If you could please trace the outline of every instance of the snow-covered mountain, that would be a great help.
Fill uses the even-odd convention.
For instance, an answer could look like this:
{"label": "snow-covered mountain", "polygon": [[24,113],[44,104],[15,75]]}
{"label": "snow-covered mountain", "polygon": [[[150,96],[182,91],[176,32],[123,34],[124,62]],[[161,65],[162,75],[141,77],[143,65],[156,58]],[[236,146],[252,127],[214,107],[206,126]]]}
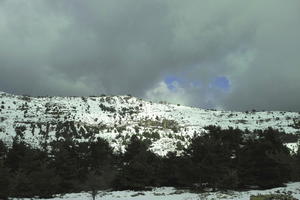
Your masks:
{"label": "snow-covered mountain", "polygon": [[296,112],[284,112],[278,111],[258,112],[254,111],[244,112],[239,112],[208,110],[186,106],[163,103],[155,103],[129,96],[71,97],[34,97],[13,95],[0,92],[0,139],[10,144],[16,135],[32,145],[38,147],[45,142],[69,138],[80,141],[85,141],[94,140],[98,137],[107,139],[115,151],[124,151],[125,144],[134,133],[144,139],[152,140],[151,150],[160,155],[164,155],[169,151],[174,151],[188,145],[191,137],[195,134],[202,134],[205,126],[214,125],[224,128],[230,127],[250,130],[259,129],[264,129],[271,127],[287,133],[300,134],[300,114]]}

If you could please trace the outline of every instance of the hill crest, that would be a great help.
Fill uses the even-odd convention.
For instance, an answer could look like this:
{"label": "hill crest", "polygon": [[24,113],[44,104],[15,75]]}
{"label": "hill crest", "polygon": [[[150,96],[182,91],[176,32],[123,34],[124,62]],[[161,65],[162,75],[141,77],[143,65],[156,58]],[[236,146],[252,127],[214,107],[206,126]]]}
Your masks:
{"label": "hill crest", "polygon": [[188,145],[191,138],[196,134],[200,134],[205,131],[205,127],[211,125],[219,126],[225,129],[229,127],[238,128],[244,130],[264,129],[271,127],[287,133],[296,134],[300,134],[300,114],[296,112],[268,111],[260,111],[240,112],[209,110],[179,105],[163,103],[156,103],[125,95],[121,96],[117,96],[63,97],[35,97],[16,95],[0,92],[0,138],[8,143],[12,142],[13,137],[17,136],[34,146],[38,147],[44,142],[69,138],[80,141],[94,140],[98,137],[104,138],[109,141],[115,151],[124,151],[125,145],[132,135],[135,134],[144,139],[148,139],[152,143],[150,149],[160,155],[164,155],[169,151],[174,151]]}

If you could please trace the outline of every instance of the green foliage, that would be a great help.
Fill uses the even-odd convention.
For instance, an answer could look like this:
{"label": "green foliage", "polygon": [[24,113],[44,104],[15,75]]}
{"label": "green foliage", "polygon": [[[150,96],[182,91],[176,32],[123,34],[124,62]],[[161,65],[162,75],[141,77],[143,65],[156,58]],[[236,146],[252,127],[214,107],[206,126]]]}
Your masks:
{"label": "green foliage", "polygon": [[126,149],[123,159],[123,164],[122,168],[118,174],[116,181],[115,180],[114,186],[119,189],[131,189],[136,190],[145,189],[146,186],[152,185],[152,182],[154,170],[153,164],[155,163],[156,155],[151,152],[147,150],[149,146],[145,142],[139,139],[135,136],[132,136],[128,145]]}
{"label": "green foliage", "polygon": [[293,119],[294,124],[291,126],[294,127],[296,129],[300,129],[300,118],[296,119]]}
{"label": "green foliage", "polygon": [[115,111],[117,110],[113,107],[105,106],[105,105],[101,103],[99,106],[101,109],[101,110],[113,113],[117,112]]}
{"label": "green foliage", "polygon": [[6,200],[8,198],[9,194],[9,183],[10,185],[9,176],[9,170],[5,167],[1,161],[0,162],[0,199],[2,199]]}
{"label": "green foliage", "polygon": [[89,154],[87,162],[90,166],[89,168],[94,171],[97,172],[98,169],[100,171],[107,166],[109,166],[112,161],[113,157],[113,151],[108,142],[102,139],[98,138],[96,142],[91,143],[90,147],[89,148]]}
{"label": "green foliage", "polygon": [[234,177],[234,167],[236,163],[236,155],[239,150],[239,146],[242,142],[241,132],[236,129],[230,129],[223,131],[219,127],[215,127],[211,126],[206,128],[209,132],[201,136],[193,138],[191,144],[185,153],[192,160],[193,164],[196,168],[197,183],[208,183],[208,186],[215,188],[226,188],[229,186],[227,184],[223,184],[231,180],[235,181],[232,186],[236,187],[237,183],[237,176]]}
{"label": "green foliage", "polygon": [[143,136],[147,138],[148,139],[155,141],[159,140],[160,138],[160,134],[157,132],[149,132],[147,131],[143,133]]}
{"label": "green foliage", "polygon": [[298,199],[291,197],[293,196],[282,194],[270,194],[266,195],[260,195],[250,196],[250,200],[276,200],[274,199],[279,200],[296,200]]}
{"label": "green foliage", "polygon": [[29,177],[24,170],[18,169],[14,174],[13,172],[12,180],[10,184],[10,192],[11,196],[16,197],[30,197],[34,196],[34,193],[32,192],[33,188],[32,183],[31,185]]}
{"label": "green foliage", "polygon": [[[261,188],[267,188],[282,185],[286,182],[291,180],[291,172],[296,180],[300,180],[300,151],[295,155],[291,156],[281,140],[285,139],[282,134],[272,129],[251,132],[230,128],[223,131],[220,127],[210,126],[205,128],[207,132],[193,138],[187,148],[183,147],[181,143],[176,144],[184,152],[180,156],[175,153],[169,152],[165,157],[161,157],[148,150],[151,143],[151,138],[155,139],[159,137],[156,132],[152,133],[145,133],[146,139],[143,140],[133,135],[126,147],[126,152],[115,155],[108,142],[102,139],[91,139],[87,142],[75,142],[71,137],[75,131],[73,122],[66,122],[58,127],[57,132],[68,136],[63,140],[50,143],[50,148],[35,149],[21,141],[19,137],[15,138],[12,145],[9,149],[0,140],[0,198],[5,199],[9,196],[21,198],[38,196],[44,198],[48,198],[57,193],[64,193],[86,191],[90,191],[95,198],[98,190],[110,188],[121,189],[143,190],[150,186],[155,187],[162,186],[187,187],[197,190],[201,190],[207,187],[215,189],[244,189],[250,186],[257,186]],[[94,132],[92,128],[86,132]]]}
{"label": "green foliage", "polygon": [[14,139],[12,147],[7,151],[2,142],[0,142],[0,197],[4,199],[8,196],[20,198],[38,196],[42,198],[50,198],[54,194],[72,192],[78,192],[89,189],[87,178],[91,171],[102,177],[106,177],[105,182],[108,187],[112,181],[115,168],[113,165],[114,159],[111,148],[106,141],[98,138],[95,142],[83,143],[76,143],[71,140],[59,141],[51,143],[51,152],[41,149],[35,149],[22,142],[17,139]]}
{"label": "green foliage", "polygon": [[0,161],[4,158],[7,153],[7,148],[3,141],[0,140]]}
{"label": "green foliage", "polygon": [[117,126],[116,128],[118,133],[121,133],[126,130],[126,126]]}
{"label": "green foliage", "polygon": [[163,119],[162,124],[164,128],[173,130],[174,132],[178,132],[180,129],[178,122],[174,120]]}
{"label": "green foliage", "polygon": [[44,164],[42,164],[40,168],[38,170],[34,171],[29,174],[30,182],[34,191],[35,194],[42,198],[51,198],[53,194],[55,194],[58,190],[59,192],[59,184],[61,181],[61,177],[60,177],[56,174],[55,170],[48,167]]}
{"label": "green foliage", "polygon": [[300,149],[298,145],[298,150],[297,152],[293,157],[292,169],[292,173],[293,181],[299,181],[300,179]]}
{"label": "green foliage", "polygon": [[109,188],[114,178],[115,174],[113,170],[108,167],[106,168],[102,168],[102,170],[101,171],[97,170],[90,170],[87,175],[86,182],[85,180],[86,189],[91,192],[91,193],[93,200],[95,199],[97,195],[99,190],[103,190]]}
{"label": "green foliage", "polygon": [[272,129],[269,129],[265,131],[254,131],[260,137],[256,140],[248,140],[243,148],[241,148],[240,153],[238,157],[238,167],[242,185],[257,185],[263,188],[268,188],[278,186],[282,186],[284,182],[288,181],[290,178],[290,170],[291,172],[290,163],[291,156],[290,158],[289,150],[282,143],[279,136],[278,132]]}

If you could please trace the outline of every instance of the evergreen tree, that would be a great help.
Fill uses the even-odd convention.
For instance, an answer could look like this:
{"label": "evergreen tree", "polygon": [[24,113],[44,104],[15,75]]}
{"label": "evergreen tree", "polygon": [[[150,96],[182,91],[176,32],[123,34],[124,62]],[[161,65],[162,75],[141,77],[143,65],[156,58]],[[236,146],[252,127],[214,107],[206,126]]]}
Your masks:
{"label": "evergreen tree", "polygon": [[111,165],[113,158],[113,151],[109,144],[106,140],[98,138],[97,137],[97,141],[91,143],[89,151],[90,153],[89,159],[88,161],[90,165],[91,170],[98,171],[96,170],[100,170],[108,165]]}
{"label": "evergreen tree", "polygon": [[251,185],[256,185],[263,188],[269,188],[283,185],[283,183],[290,179],[290,171],[291,171],[289,163],[290,157],[289,150],[282,143],[279,136],[278,132],[271,129],[263,131],[255,131],[254,134],[258,135],[259,138],[255,140],[248,140],[238,156],[239,162],[239,176],[241,180],[241,184],[244,186]]}
{"label": "evergreen tree", "polygon": [[[180,167],[183,162],[181,162],[182,158],[177,156],[175,152],[169,152],[166,156],[166,157],[161,158],[161,162],[159,163],[158,170],[158,176],[157,174],[158,180],[157,180],[160,186],[181,186],[185,185],[186,186],[187,185],[183,183],[183,177],[185,177],[185,175],[181,176],[181,170],[179,170],[183,168]],[[187,169],[189,168],[185,168],[183,169]]]}
{"label": "evergreen tree", "polygon": [[33,189],[34,189],[28,175],[24,170],[20,169],[18,169],[18,170],[14,172],[10,186],[10,189],[12,197],[18,197],[25,198],[29,198],[34,196]]}
{"label": "evergreen tree", "polygon": [[[233,177],[236,173],[234,172],[234,168],[236,161],[236,154],[239,150],[239,146],[242,142],[241,132],[235,129],[231,129],[224,131],[219,127],[209,126],[211,127],[207,127],[208,133],[203,134],[199,136],[193,138],[189,147],[184,153],[191,158],[195,172],[194,175],[194,183],[200,184],[200,185],[204,183],[214,189],[219,188],[226,188],[230,186],[227,185],[228,179],[236,181],[237,177]],[[234,183],[229,187],[234,187],[238,183]]]}
{"label": "evergreen tree", "polygon": [[106,168],[107,169],[104,169],[102,173],[99,173],[99,171],[89,171],[87,175],[86,186],[87,187],[86,189],[91,192],[91,193],[93,200],[95,200],[96,196],[98,195],[100,190],[102,190],[102,191],[109,188],[114,178],[114,171],[110,169]]}
{"label": "evergreen tree", "polygon": [[114,160],[113,151],[106,140],[99,138],[98,137],[97,141],[91,143],[88,152],[87,162],[89,167],[88,168],[86,183],[87,189],[92,192],[91,193],[93,198],[94,199],[98,193],[97,191],[109,188],[112,184],[113,181],[115,177],[116,171],[114,164]]}
{"label": "evergreen tree", "polygon": [[53,155],[53,159],[49,166],[54,169],[55,169],[55,173],[59,176],[61,181],[59,184],[59,188],[61,193],[71,192],[75,192],[78,185],[79,170],[80,170],[78,163],[78,155],[76,151],[76,147],[74,142],[73,142],[69,140],[67,141],[56,142],[52,144],[52,150],[51,154]]}
{"label": "evergreen tree", "polygon": [[155,154],[147,150],[148,148],[147,144],[135,136],[132,136],[130,142],[127,147],[124,155],[122,168],[119,172],[116,180],[114,186],[119,189],[131,189],[136,190],[145,189],[146,186],[151,186],[154,181],[154,171],[153,164],[156,158]]}
{"label": "evergreen tree", "polygon": [[298,150],[296,154],[295,156],[294,154],[293,165],[293,176],[292,176],[294,179],[294,181],[299,181],[300,179],[300,147],[298,144]]}
{"label": "evergreen tree", "polygon": [[49,169],[46,165],[46,163],[44,163],[39,170],[33,172],[29,174],[30,180],[31,180],[31,184],[33,187],[33,193],[37,196],[41,197],[42,198],[50,198],[55,194],[59,192],[59,184],[61,181],[59,176],[55,174],[55,173],[54,169]]}
{"label": "evergreen tree", "polygon": [[26,152],[27,148],[26,144],[24,142],[20,141],[19,141],[15,138],[14,138],[12,146],[10,150],[8,151],[6,160],[5,161],[5,165],[9,168],[11,172],[15,172],[19,169]]}
{"label": "evergreen tree", "polygon": [[6,156],[7,152],[7,148],[3,141],[1,139],[0,142],[0,160],[4,160],[4,159]]}
{"label": "evergreen tree", "polygon": [[10,182],[9,175],[10,177],[9,171],[4,165],[2,161],[0,159],[0,199],[7,200],[9,195],[9,190]]}

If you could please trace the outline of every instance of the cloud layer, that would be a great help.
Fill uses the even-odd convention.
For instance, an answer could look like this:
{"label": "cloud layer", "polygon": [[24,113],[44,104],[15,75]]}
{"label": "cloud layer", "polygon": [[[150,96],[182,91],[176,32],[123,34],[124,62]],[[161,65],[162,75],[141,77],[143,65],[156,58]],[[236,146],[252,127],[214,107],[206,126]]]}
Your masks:
{"label": "cloud layer", "polygon": [[[76,0],[71,1],[65,0],[40,1],[26,0],[0,0],[0,90],[20,94],[45,95],[94,95],[103,93],[110,94],[129,94],[155,100],[163,100],[203,107],[213,107],[237,110],[255,109],[300,111],[300,63],[299,59],[300,45],[300,2],[296,0],[285,1],[277,0],[255,0],[246,2],[237,0],[217,1],[192,0],[188,1],[172,0],[124,0],[90,0],[86,1]],[[220,76],[227,85],[225,89],[217,80]],[[175,77],[172,82],[168,81],[170,76]]]}

